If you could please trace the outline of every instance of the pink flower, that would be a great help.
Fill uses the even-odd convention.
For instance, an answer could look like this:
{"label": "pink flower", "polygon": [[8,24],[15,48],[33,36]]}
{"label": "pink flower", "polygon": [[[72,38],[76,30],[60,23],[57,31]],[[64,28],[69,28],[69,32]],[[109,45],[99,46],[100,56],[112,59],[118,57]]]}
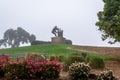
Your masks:
{"label": "pink flower", "polygon": [[39,67],[39,71],[42,71],[43,68],[41,67]]}
{"label": "pink flower", "polygon": [[17,63],[18,61],[19,63],[20,58],[18,55],[16,58]]}
{"label": "pink flower", "polygon": [[30,75],[31,78],[32,76],[32,74],[28,74]]}
{"label": "pink flower", "polygon": [[46,71],[50,70],[48,69],[50,68],[46,68]]}
{"label": "pink flower", "polygon": [[35,73],[36,72],[33,68],[31,71],[31,72]]}

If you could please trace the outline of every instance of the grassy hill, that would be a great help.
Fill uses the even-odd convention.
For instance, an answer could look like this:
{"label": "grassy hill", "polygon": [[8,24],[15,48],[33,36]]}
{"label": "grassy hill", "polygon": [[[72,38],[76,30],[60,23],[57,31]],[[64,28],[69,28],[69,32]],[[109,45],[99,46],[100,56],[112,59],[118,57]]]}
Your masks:
{"label": "grassy hill", "polygon": [[120,47],[105,47],[91,46],[72,46],[72,49],[77,50],[79,50],[87,52],[93,52],[99,54],[105,55],[108,56],[120,58]]}
{"label": "grassy hill", "polygon": [[52,44],[41,44],[43,45],[38,45],[28,46],[15,48],[1,49],[0,51],[0,55],[1,53],[10,54],[15,54],[22,53],[23,54],[27,52],[37,52],[43,54],[47,53],[50,54],[57,54],[57,55],[61,54],[65,54],[75,52],[79,52],[79,51],[67,49],[67,47],[70,47],[72,45],[68,45],[56,44],[58,45]]}
{"label": "grassy hill", "polygon": [[68,56],[69,53],[78,53],[79,51],[67,49],[67,47],[70,47],[72,45],[68,45],[56,44],[58,45],[52,44],[43,44],[41,45],[37,45],[29,46],[14,48],[2,49],[0,50],[0,54],[4,54],[2,53],[7,54],[11,56],[23,56],[25,53],[30,52],[35,52],[45,55],[50,56],[51,55],[55,55],[53,54],[57,55],[61,55]]}
{"label": "grassy hill", "polygon": [[[109,56],[105,55],[107,56],[101,54],[97,54],[91,51],[86,51],[86,52],[81,50],[77,50],[73,48],[75,46],[70,45],[56,44],[42,44],[44,45],[39,45],[29,46],[14,48],[2,49],[0,50],[0,54],[5,53],[3,54],[8,54],[14,56],[23,56],[25,53],[30,52],[37,52],[44,55],[50,56],[51,55],[55,55],[53,54],[58,55],[64,55],[66,57],[74,53],[74,54],[78,53],[76,54],[80,54],[84,52],[90,57],[93,58],[93,57],[97,57],[101,58],[105,60],[118,60],[118,58],[107,57]],[[87,47],[86,48],[87,50]]]}

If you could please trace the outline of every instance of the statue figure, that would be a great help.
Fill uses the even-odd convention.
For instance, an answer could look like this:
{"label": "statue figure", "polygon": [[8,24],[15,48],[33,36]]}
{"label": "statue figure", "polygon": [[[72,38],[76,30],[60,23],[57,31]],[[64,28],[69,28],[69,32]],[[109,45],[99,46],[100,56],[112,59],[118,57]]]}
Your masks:
{"label": "statue figure", "polygon": [[62,37],[63,37],[63,29],[62,31],[59,27],[58,29],[57,26],[55,26],[52,31],[52,32],[55,36]]}
{"label": "statue figure", "polygon": [[63,30],[59,29],[58,32],[58,37],[63,37]]}
{"label": "statue figure", "polygon": [[57,26],[55,26],[52,31],[52,33],[56,36],[57,36],[58,30]]}

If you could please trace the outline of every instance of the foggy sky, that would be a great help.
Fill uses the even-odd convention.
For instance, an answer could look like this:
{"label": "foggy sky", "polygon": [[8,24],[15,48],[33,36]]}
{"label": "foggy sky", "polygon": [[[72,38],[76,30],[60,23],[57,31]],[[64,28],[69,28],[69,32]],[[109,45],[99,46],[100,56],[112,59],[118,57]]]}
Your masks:
{"label": "foggy sky", "polygon": [[120,43],[119,43],[112,45],[108,44],[107,41],[102,41],[101,38],[101,33],[95,25],[96,21],[98,20],[97,15],[98,11],[104,10],[103,9],[104,4],[103,4],[102,0],[0,0],[0,39],[2,39],[3,35],[3,34],[7,29],[11,28],[16,29],[17,27],[21,27],[30,33],[36,35],[38,41],[39,40],[50,41],[52,36],[54,36],[51,32],[52,28],[56,25],[63,30],[64,30],[64,37],[73,41],[73,44],[78,45],[100,46],[119,46]]}

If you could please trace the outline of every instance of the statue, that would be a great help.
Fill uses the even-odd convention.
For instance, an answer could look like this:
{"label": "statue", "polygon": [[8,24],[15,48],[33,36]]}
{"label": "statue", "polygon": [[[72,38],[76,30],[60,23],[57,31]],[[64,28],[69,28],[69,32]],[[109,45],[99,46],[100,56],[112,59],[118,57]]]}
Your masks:
{"label": "statue", "polygon": [[52,31],[53,34],[57,37],[63,37],[63,29],[62,31],[59,27],[58,29],[57,26],[55,26]]}
{"label": "statue", "polygon": [[59,29],[58,32],[58,37],[63,37],[63,30]]}
{"label": "statue", "polygon": [[54,44],[72,44],[72,41],[67,39],[63,37],[63,30],[62,29],[57,27],[58,26],[54,26],[53,30],[52,28],[52,33],[56,36],[51,38],[51,43]]}
{"label": "statue", "polygon": [[55,26],[52,31],[52,33],[56,36],[57,36],[58,30],[57,26]]}

